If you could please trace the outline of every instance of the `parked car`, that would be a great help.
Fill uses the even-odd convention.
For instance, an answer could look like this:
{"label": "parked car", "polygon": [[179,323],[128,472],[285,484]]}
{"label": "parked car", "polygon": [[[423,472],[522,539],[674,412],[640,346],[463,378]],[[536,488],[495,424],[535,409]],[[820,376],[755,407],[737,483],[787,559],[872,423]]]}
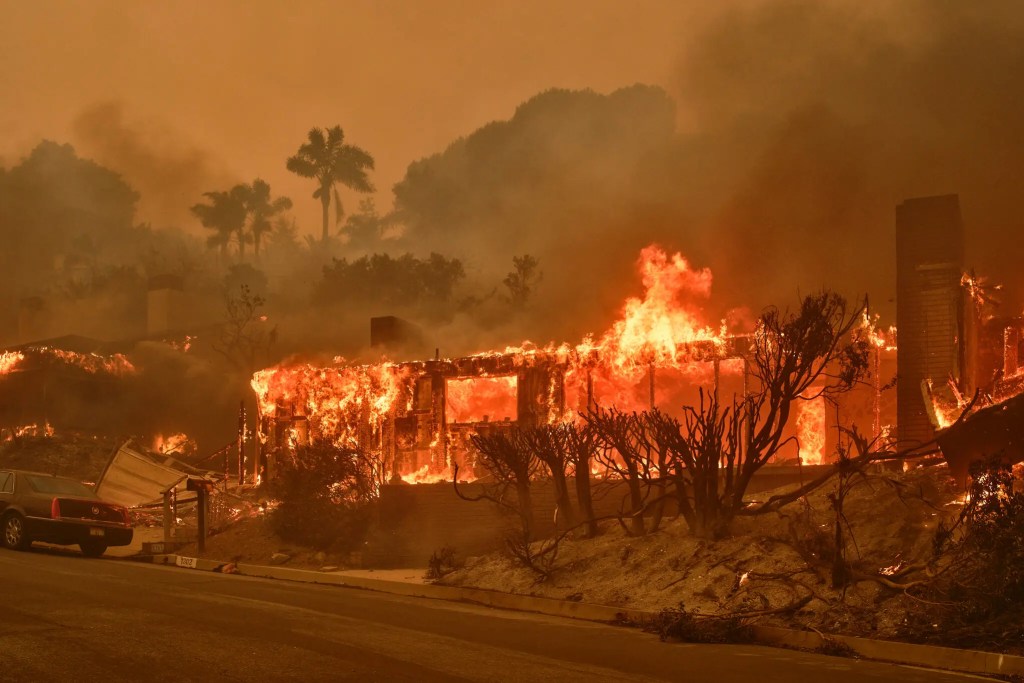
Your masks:
{"label": "parked car", "polygon": [[0,540],[7,549],[25,550],[35,541],[66,545],[79,545],[83,554],[90,557],[99,557],[110,546],[130,545],[133,535],[132,523],[128,510],[123,506],[101,500],[90,488],[79,482],[68,478],[26,471],[0,469]]}

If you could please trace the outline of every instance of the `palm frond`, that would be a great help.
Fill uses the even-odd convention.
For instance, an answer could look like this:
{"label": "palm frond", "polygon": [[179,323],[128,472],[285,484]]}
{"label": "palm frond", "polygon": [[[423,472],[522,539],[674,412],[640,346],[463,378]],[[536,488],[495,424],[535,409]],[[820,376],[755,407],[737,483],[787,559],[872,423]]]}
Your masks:
{"label": "palm frond", "polygon": [[300,176],[309,178],[317,176],[317,167],[315,163],[305,156],[300,153],[287,159],[286,165],[286,169]]}

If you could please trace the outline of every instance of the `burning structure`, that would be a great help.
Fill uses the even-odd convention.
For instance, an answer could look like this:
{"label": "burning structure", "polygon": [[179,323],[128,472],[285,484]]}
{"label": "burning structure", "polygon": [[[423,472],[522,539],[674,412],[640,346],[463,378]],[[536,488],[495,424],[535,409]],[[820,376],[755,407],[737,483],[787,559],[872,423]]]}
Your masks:
{"label": "burning structure", "polygon": [[962,481],[971,462],[997,456],[1013,463],[1024,458],[1018,424],[1024,385],[1024,375],[1019,362],[1024,321],[1021,317],[999,318],[992,313],[993,293],[978,277],[964,272],[964,233],[959,201],[955,194],[906,200],[896,208],[897,260],[897,326],[899,330],[898,364],[899,370],[897,423],[899,448],[911,449],[938,442],[955,478]]}
{"label": "burning structure", "polygon": [[[471,435],[575,420],[598,405],[628,412],[655,408],[678,416],[682,405],[695,405],[702,390],[725,401],[746,395],[753,379],[747,361],[752,331],[731,335],[723,325],[713,327],[703,323],[699,304],[710,294],[711,271],[695,269],[679,254],[670,255],[654,245],[643,250],[638,261],[645,295],[625,301],[621,317],[601,337],[589,337],[575,345],[538,347],[528,344],[456,359],[446,359],[354,366],[338,359],[328,368],[306,364],[284,365],[257,372],[252,381],[259,403],[261,462],[270,463],[282,451],[317,438],[375,454],[376,480],[381,484],[401,479],[407,482],[450,480],[457,464],[462,479],[480,476],[470,439]],[[828,409],[825,396],[809,396],[797,404],[790,436],[795,436],[778,460],[813,464],[822,463],[838,438],[839,413],[854,411],[866,431],[868,424],[876,435],[882,432],[881,385],[877,379],[888,344],[878,335],[872,336],[876,381]]]}

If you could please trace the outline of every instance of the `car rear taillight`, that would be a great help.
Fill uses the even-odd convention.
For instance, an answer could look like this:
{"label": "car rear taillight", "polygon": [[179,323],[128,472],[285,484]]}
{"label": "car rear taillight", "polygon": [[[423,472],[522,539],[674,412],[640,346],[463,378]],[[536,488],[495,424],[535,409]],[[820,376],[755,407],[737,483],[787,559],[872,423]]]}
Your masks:
{"label": "car rear taillight", "polygon": [[60,502],[58,498],[53,498],[51,505],[51,519],[59,519],[61,515],[60,510]]}
{"label": "car rear taillight", "polygon": [[132,520],[128,508],[122,506],[121,511],[123,516],[125,525],[132,526]]}

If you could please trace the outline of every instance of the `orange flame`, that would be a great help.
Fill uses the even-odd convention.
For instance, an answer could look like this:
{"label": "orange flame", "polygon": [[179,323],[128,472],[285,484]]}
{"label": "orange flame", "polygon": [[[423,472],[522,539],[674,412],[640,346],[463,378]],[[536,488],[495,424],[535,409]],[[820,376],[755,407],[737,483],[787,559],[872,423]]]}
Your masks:
{"label": "orange flame", "polygon": [[866,310],[863,314],[861,323],[858,329],[863,338],[873,347],[885,351],[896,351],[897,335],[897,328],[893,324],[887,330],[880,329],[878,321],[880,316],[876,315],[870,316]]}
{"label": "orange flame", "polygon": [[195,453],[196,449],[196,442],[186,434],[181,432],[169,435],[157,434],[153,439],[151,450],[157,453],[166,454],[178,453],[184,455],[190,455]]}
{"label": "orange flame", "polygon": [[809,465],[821,464],[824,460],[826,435],[826,407],[824,397],[819,396],[806,400],[800,400],[797,404],[797,413],[796,426],[799,443],[799,456],[802,463]]}
{"label": "orange flame", "polygon": [[55,431],[50,423],[48,421],[41,426],[35,423],[18,426],[11,429],[3,429],[4,441],[9,441],[13,438],[30,437],[52,437]]}
{"label": "orange flame", "polygon": [[712,276],[709,269],[694,270],[679,252],[670,257],[658,247],[651,245],[642,250],[638,263],[645,292],[643,299],[631,298],[626,301],[622,318],[604,335],[598,346],[606,362],[617,368],[626,370],[640,368],[641,374],[650,363],[676,365],[683,345],[698,341],[724,342],[724,328],[716,331],[699,322],[699,310],[692,305],[695,298],[706,299],[710,294]]}
{"label": "orange flame", "polygon": [[75,366],[91,374],[104,373],[119,376],[129,375],[135,373],[135,368],[125,355],[118,353],[107,357],[94,354],[84,354],[63,350],[44,347],[37,350],[52,356],[67,364]]}
{"label": "orange flame", "polygon": [[447,414],[449,422],[466,423],[509,420],[517,420],[516,392],[518,379],[514,376],[501,377],[479,377],[460,379],[451,379],[447,381]]}
{"label": "orange flame", "polygon": [[18,364],[24,360],[24,356],[21,352],[13,351],[8,352],[0,352],[0,375],[10,374]]}

